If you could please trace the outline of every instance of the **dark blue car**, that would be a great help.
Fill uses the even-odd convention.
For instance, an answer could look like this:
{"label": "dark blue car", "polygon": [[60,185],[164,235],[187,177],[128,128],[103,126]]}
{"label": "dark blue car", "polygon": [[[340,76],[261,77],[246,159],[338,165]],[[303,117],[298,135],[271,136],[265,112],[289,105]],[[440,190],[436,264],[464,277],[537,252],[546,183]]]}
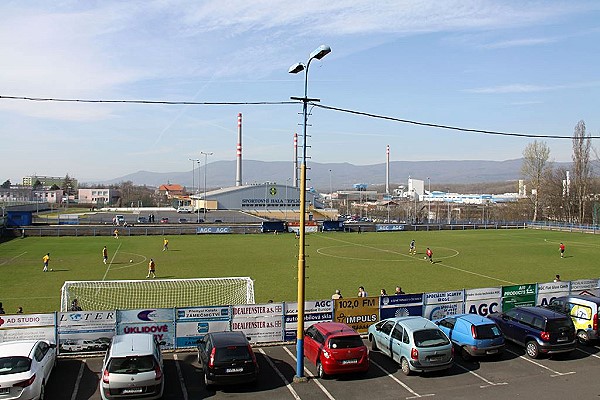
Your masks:
{"label": "dark blue car", "polygon": [[457,314],[433,321],[451,340],[456,348],[464,359],[468,359],[474,356],[480,356],[491,355],[500,356],[505,346],[505,339],[501,331],[495,323],[488,318],[474,314]]}

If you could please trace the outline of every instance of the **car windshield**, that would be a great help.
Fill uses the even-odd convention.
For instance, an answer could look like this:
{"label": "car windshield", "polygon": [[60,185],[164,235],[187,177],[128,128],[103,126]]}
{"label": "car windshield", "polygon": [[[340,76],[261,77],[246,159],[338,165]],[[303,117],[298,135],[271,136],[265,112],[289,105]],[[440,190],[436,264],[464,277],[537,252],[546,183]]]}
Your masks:
{"label": "car windshield", "polygon": [[476,329],[477,339],[492,339],[501,336],[501,333],[498,327],[494,324],[490,324],[486,325],[480,325],[475,327]]}
{"label": "car windshield", "polygon": [[361,339],[358,335],[353,335],[351,336],[342,336],[334,337],[329,340],[329,347],[333,349],[341,349],[361,347],[364,345]]}
{"label": "car windshield", "polygon": [[565,328],[569,329],[573,329],[573,324],[571,319],[567,318],[568,319],[558,319],[548,320],[547,323],[546,330],[551,332],[553,331],[557,331],[564,330]]}
{"label": "car windshield", "polygon": [[31,365],[31,361],[28,357],[18,356],[14,356],[10,357],[0,357],[0,375],[5,375],[19,373],[24,372],[29,370]]}
{"label": "car windshield", "polygon": [[251,360],[251,356],[249,350],[247,346],[226,346],[228,347],[217,348],[215,356],[215,361],[219,362],[223,362],[245,360]]}
{"label": "car windshield", "polygon": [[449,344],[449,340],[447,338],[440,330],[436,329],[426,329],[413,332],[416,347],[432,347],[445,345]]}
{"label": "car windshield", "polygon": [[155,366],[154,359],[152,355],[148,355],[146,356],[136,356],[113,358],[110,361],[108,368],[109,373],[132,374],[143,372],[148,372],[153,370]]}

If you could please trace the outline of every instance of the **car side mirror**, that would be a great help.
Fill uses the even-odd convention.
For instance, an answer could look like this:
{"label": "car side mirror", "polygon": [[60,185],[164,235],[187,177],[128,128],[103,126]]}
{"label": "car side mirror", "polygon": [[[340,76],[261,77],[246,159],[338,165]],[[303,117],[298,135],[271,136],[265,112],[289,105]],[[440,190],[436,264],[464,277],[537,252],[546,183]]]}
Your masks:
{"label": "car side mirror", "polygon": [[55,347],[56,349],[57,345],[56,343],[51,343],[50,342],[49,347],[54,349]]}
{"label": "car side mirror", "polygon": [[437,325],[440,325],[440,321],[435,321],[433,322]]}

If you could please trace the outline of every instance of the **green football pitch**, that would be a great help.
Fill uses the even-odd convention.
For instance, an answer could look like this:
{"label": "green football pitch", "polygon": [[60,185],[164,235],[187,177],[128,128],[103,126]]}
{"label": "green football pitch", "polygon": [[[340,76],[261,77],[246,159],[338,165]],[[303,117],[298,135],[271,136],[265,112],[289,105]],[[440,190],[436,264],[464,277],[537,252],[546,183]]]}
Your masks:
{"label": "green football pitch", "polygon": [[[564,280],[598,278],[599,274],[600,239],[591,234],[521,229],[510,230],[444,231],[343,233],[339,232],[306,234],[306,300],[329,299],[335,289],[340,289],[344,297],[356,297],[358,286],[363,285],[370,295],[379,295],[380,288],[385,288],[390,295],[398,285],[407,293],[439,291],[551,281],[557,273]],[[293,234],[219,235],[169,236],[169,251],[162,251],[163,236],[87,237],[32,237],[13,239],[0,243],[0,299],[7,313],[12,313],[20,305],[28,313],[60,310],[60,290],[64,281],[97,280],[145,279],[149,258],[155,259],[157,279],[248,276],[254,280],[256,303],[297,300],[297,271],[298,241]],[[42,256],[50,252],[52,272],[43,273]],[[426,246],[433,250],[433,264],[424,259]],[[412,238],[416,241],[417,255],[409,255],[408,249]],[[561,260],[558,247],[561,241],[566,245],[565,257]],[[102,247],[108,247],[108,264],[102,262]]]}

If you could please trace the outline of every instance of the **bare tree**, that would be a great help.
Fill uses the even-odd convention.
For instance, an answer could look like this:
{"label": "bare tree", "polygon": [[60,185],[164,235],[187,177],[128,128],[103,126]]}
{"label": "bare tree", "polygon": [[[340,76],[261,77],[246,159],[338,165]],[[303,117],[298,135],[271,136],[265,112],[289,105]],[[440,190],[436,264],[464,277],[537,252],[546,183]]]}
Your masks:
{"label": "bare tree", "polygon": [[575,127],[573,137],[573,153],[572,157],[573,163],[573,186],[575,197],[577,221],[582,224],[585,220],[586,214],[586,205],[589,200],[588,198],[591,175],[590,157],[591,147],[591,140],[590,135],[586,133],[585,121],[580,120]]}
{"label": "bare tree", "polygon": [[531,199],[533,203],[533,215],[532,220],[536,221],[538,217],[543,182],[545,178],[551,170],[551,166],[549,162],[550,150],[548,146],[544,141],[535,141],[527,145],[523,152],[523,163],[521,168],[521,172],[531,184],[533,190],[536,192],[532,194]]}

